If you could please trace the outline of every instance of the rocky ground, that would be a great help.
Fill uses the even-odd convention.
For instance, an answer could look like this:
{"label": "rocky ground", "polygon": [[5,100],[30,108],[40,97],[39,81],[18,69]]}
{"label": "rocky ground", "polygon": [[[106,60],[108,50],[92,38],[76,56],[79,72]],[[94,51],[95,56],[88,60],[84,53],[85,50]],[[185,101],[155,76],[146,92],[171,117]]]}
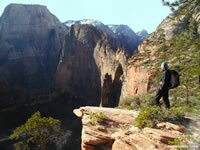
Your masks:
{"label": "rocky ground", "polygon": [[[82,150],[94,150],[98,149],[103,150],[148,150],[153,150],[157,149],[162,150],[166,150],[177,149],[178,147],[185,148],[194,149],[198,149],[198,143],[200,122],[198,120],[198,115],[195,120],[194,115],[187,118],[192,119],[188,125],[183,126],[174,124],[167,122],[157,124],[157,128],[145,128],[141,130],[135,127],[135,121],[134,121],[137,116],[138,112],[131,110],[125,110],[109,108],[93,107],[80,107],[79,109],[75,109],[74,112],[78,117],[82,118],[82,125],[83,123],[82,132]],[[181,140],[182,144],[176,141]],[[196,140],[194,143],[194,139]],[[187,138],[192,137],[194,138]]]}
{"label": "rocky ground", "polygon": [[189,124],[186,125],[186,130],[185,134],[190,135],[192,138],[191,142],[189,144],[188,149],[196,150],[197,149],[199,150],[200,148],[200,115],[187,115],[187,118],[191,120]]}

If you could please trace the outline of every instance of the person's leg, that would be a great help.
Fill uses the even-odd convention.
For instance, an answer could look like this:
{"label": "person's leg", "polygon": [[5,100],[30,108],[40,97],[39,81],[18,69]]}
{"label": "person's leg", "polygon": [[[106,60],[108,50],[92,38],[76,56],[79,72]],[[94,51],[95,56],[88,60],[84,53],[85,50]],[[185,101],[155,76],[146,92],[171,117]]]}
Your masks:
{"label": "person's leg", "polygon": [[160,103],[160,98],[162,97],[162,93],[159,89],[153,101],[153,105],[159,105]]}
{"label": "person's leg", "polygon": [[168,99],[169,95],[169,90],[165,90],[163,94],[163,100],[165,104],[166,108],[168,108],[169,110],[170,106],[169,97]]}

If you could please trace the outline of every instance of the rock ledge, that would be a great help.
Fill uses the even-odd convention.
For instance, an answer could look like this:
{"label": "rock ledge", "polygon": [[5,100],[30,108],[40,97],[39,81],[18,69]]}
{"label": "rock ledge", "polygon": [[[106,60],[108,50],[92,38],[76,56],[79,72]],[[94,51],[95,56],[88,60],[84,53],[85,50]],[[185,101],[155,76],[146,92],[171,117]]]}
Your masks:
{"label": "rock ledge", "polygon": [[82,122],[83,126],[82,131],[82,150],[93,150],[97,149],[104,150],[146,150],[146,149],[151,150],[159,149],[164,150],[174,149],[174,147],[168,145],[170,141],[172,141],[177,138],[184,135],[184,127],[173,124],[167,122],[158,124],[156,129],[150,128],[145,128],[141,130],[134,126],[135,122],[135,118],[137,117],[138,113],[137,111],[116,109],[110,108],[92,107],[86,106],[88,107],[80,107],[79,109],[75,109],[74,112],[78,117],[82,118]]}

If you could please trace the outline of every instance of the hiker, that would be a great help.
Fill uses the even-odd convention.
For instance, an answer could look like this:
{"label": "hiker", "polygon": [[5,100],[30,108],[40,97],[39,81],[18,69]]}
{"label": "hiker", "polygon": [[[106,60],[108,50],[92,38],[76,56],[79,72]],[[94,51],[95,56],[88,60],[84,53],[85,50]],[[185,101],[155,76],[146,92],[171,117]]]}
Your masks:
{"label": "hiker", "polygon": [[154,99],[153,104],[159,105],[160,103],[160,98],[163,97],[163,100],[165,104],[166,108],[170,109],[168,108],[170,108],[170,103],[168,98],[169,90],[170,86],[171,86],[170,82],[171,78],[171,73],[169,69],[168,63],[167,62],[163,62],[161,63],[161,67],[163,74],[162,72],[162,76],[159,88],[157,93]]}

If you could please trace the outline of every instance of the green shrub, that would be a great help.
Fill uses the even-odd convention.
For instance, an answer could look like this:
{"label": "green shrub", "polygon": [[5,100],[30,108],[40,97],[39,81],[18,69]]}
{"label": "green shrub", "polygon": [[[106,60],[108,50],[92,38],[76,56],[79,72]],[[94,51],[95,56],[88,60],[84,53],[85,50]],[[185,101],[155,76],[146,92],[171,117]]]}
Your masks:
{"label": "green shrub", "polygon": [[183,117],[184,119],[185,110],[181,107],[176,108],[172,108],[168,110],[158,106],[151,106],[147,107],[147,106],[141,109],[138,116],[137,116],[135,120],[136,122],[136,126],[141,129],[145,127],[151,127],[151,128],[156,126],[156,124],[157,124],[164,121],[182,121]]}
{"label": "green shrub", "polygon": [[120,101],[119,108],[125,108],[129,110],[131,110],[136,109],[136,110],[142,107],[141,106],[142,101],[140,97],[139,99],[139,96],[134,96],[130,97],[127,97]]}
{"label": "green shrub", "polygon": [[16,150],[26,149],[24,150],[32,149],[32,148],[34,145],[36,149],[47,150],[50,143],[55,143],[55,141],[54,139],[58,138],[62,135],[61,122],[58,120],[51,117],[42,117],[40,113],[41,112],[36,112],[27,120],[25,124],[21,125],[21,126],[16,128],[9,138],[13,140],[16,140],[16,144],[15,142],[14,146]]}
{"label": "green shrub", "polygon": [[136,126],[141,129],[145,127],[153,127],[162,120],[163,120],[162,115],[163,113],[161,108],[156,106],[151,106],[153,107],[145,107],[141,109],[139,114],[135,120],[136,120]]}
{"label": "green shrub", "polygon": [[93,125],[101,124],[105,119],[106,118],[104,113],[102,112],[96,112],[98,113],[91,112],[89,115],[90,119],[90,123]]}
{"label": "green shrub", "polygon": [[188,113],[196,113],[200,112],[199,110],[200,102],[197,97],[193,96],[195,97],[190,96],[189,99],[190,101],[187,105],[186,101],[182,98],[178,97],[176,99],[172,99],[170,100],[172,105],[171,104],[173,110],[174,109],[179,110],[179,112]]}
{"label": "green shrub", "polygon": [[181,145],[179,146],[183,145],[186,145],[188,142],[189,141],[195,140],[190,136],[180,136],[182,137],[178,137],[173,140],[174,141],[169,141],[168,144],[171,145]]}
{"label": "green shrub", "polygon": [[174,123],[182,123],[180,122],[184,121],[184,118],[186,112],[187,112],[186,108],[187,109],[186,107],[173,107],[169,110],[165,110],[163,113],[163,120],[166,121]]}
{"label": "green shrub", "polygon": [[121,102],[120,100],[119,108],[125,108],[129,110],[138,110],[142,108],[142,107],[149,106],[149,105],[152,101],[154,97],[154,95],[149,94],[145,94],[143,95],[128,97],[124,98]]}

